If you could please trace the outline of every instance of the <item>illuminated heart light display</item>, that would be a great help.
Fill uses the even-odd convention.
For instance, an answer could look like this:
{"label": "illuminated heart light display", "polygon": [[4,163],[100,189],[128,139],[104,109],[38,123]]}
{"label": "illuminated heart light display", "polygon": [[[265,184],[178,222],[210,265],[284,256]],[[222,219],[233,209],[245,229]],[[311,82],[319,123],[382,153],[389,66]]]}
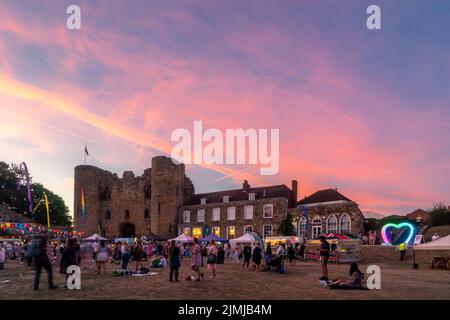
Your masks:
{"label": "illuminated heart light display", "polygon": [[383,226],[382,231],[382,237],[385,244],[392,245],[392,240],[393,242],[392,235],[392,231],[391,233],[392,228],[398,229],[405,228],[405,227],[409,229],[409,233],[405,241],[404,242],[409,244],[412,239],[414,234],[415,228],[412,224],[407,222],[404,222],[399,224],[389,223]]}

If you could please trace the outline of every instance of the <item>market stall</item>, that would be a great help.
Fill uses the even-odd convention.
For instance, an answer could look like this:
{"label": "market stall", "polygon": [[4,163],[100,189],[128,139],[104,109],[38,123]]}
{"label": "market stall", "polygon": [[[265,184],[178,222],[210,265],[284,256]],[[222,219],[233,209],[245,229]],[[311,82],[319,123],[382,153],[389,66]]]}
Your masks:
{"label": "market stall", "polygon": [[[327,242],[330,244],[331,250],[329,261],[331,263],[343,263],[356,262],[360,260],[361,256],[361,241],[358,239],[352,239],[348,237],[341,235],[336,235],[327,238]],[[313,240],[308,240],[306,247],[306,259],[309,260],[318,261],[320,257],[320,240],[317,239]]]}
{"label": "market stall", "polygon": [[260,236],[255,232],[249,232],[251,233],[247,233],[240,237],[235,239],[230,239],[229,242],[231,247],[234,248],[241,245],[248,243],[250,243],[253,247],[255,243],[255,242],[259,242],[261,248],[264,248],[264,243]]}
{"label": "market stall", "polygon": [[299,242],[299,237],[293,236],[273,236],[271,237],[266,237],[264,240],[266,244],[270,244],[271,247],[277,247],[281,245],[281,244],[285,244],[287,248],[288,243],[290,243],[294,245]]}
{"label": "market stall", "polygon": [[97,234],[95,234],[89,237],[84,239],[84,241],[94,242],[101,241],[109,241],[109,239],[103,237]]}
{"label": "market stall", "polygon": [[193,238],[190,237],[184,234],[182,234],[177,237],[172,239],[169,239],[169,241],[175,240],[178,244],[178,242],[181,243],[193,243]]}
{"label": "market stall", "polygon": [[417,268],[419,264],[419,262],[426,263],[426,262],[431,263],[433,268],[450,269],[450,235],[427,243],[415,245],[413,248],[413,259],[414,267]]}
{"label": "market stall", "polygon": [[229,241],[225,239],[215,236],[217,235],[211,234],[206,237],[199,240],[201,241],[199,242],[210,243],[213,238],[217,244],[218,242],[219,244],[224,243],[228,243]]}

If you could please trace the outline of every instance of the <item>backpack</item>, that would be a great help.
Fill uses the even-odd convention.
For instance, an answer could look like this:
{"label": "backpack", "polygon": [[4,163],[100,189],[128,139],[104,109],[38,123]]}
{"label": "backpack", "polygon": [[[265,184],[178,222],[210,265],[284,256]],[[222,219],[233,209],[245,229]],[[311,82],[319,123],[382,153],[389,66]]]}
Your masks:
{"label": "backpack", "polygon": [[29,245],[27,251],[27,256],[32,257],[37,257],[41,255],[41,251],[40,242],[39,240],[32,240]]}

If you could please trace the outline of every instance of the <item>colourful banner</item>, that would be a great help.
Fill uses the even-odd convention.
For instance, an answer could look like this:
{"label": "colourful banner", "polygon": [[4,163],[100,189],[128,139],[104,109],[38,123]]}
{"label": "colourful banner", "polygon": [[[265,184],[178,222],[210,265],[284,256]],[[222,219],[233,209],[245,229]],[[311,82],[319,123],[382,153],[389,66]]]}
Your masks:
{"label": "colourful banner", "polygon": [[84,196],[84,191],[82,187],[81,190],[81,200],[82,212],[82,216],[83,224],[86,224],[86,217],[87,213],[86,210],[86,206]]}

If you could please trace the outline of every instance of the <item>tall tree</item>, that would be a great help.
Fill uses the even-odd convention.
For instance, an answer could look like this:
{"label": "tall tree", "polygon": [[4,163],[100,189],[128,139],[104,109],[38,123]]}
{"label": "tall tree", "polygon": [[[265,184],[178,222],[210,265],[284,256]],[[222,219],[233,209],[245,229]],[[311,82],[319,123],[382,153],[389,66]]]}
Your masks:
{"label": "tall tree", "polygon": [[39,204],[35,214],[30,215],[28,205],[28,200],[26,187],[21,184],[17,190],[17,183],[20,177],[20,171],[19,166],[13,164],[9,165],[4,162],[0,162],[0,203],[6,204],[14,211],[25,215],[26,217],[34,219],[38,223],[45,225],[47,225],[47,215],[43,193],[45,192],[47,196],[49,204],[50,218],[51,225],[67,226],[71,226],[71,218],[69,215],[69,210],[63,199],[39,183],[31,183],[31,187],[33,198],[33,208]]}

